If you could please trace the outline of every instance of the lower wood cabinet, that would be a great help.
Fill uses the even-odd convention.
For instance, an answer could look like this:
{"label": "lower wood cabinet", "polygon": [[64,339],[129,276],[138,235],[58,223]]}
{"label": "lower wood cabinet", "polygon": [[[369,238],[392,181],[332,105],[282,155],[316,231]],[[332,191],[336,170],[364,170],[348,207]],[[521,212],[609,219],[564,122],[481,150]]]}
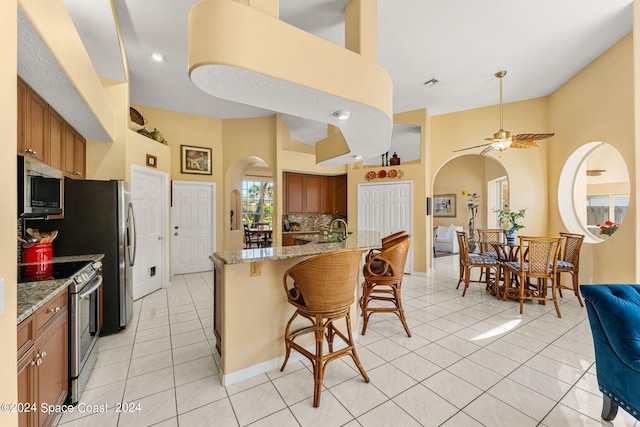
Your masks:
{"label": "lower wood cabinet", "polygon": [[[18,325],[17,331],[18,337],[18,357],[17,364],[18,386],[18,403],[21,407],[19,413],[19,426],[32,427],[51,426],[58,414],[54,412],[41,411],[42,405],[63,405],[68,395],[68,326],[67,293],[66,289],[51,300]],[[28,406],[29,410],[23,410]]]}

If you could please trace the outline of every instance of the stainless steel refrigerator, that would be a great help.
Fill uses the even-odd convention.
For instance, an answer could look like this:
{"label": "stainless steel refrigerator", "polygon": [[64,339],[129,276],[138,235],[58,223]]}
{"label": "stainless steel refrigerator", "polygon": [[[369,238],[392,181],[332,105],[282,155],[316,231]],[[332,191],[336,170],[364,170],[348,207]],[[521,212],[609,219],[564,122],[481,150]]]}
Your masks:
{"label": "stainless steel refrigerator", "polygon": [[96,180],[75,180],[66,178],[64,189],[64,218],[61,222],[58,238],[56,239],[54,249],[56,256],[101,253],[105,255],[103,261],[103,324],[101,335],[114,334],[127,327],[131,323],[133,305],[132,288],[132,268],[135,262],[136,246],[135,218],[128,183],[121,180],[100,181]]}

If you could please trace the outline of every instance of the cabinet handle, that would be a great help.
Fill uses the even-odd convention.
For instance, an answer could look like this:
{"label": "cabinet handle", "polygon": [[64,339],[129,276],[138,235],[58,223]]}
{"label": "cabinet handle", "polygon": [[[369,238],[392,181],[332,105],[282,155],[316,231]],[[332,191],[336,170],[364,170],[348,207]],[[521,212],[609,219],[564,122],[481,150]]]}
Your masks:
{"label": "cabinet handle", "polygon": [[46,351],[43,351],[41,354],[41,358],[43,358],[47,355]]}
{"label": "cabinet handle", "polygon": [[77,171],[73,173],[77,176],[81,176],[81,172]]}
{"label": "cabinet handle", "polygon": [[37,363],[36,360],[32,360],[31,365],[32,366],[36,366]]}
{"label": "cabinet handle", "polygon": [[38,357],[36,361],[36,366],[40,366],[42,363],[43,362],[42,358]]}
{"label": "cabinet handle", "polygon": [[49,312],[53,313],[57,313],[60,312],[61,308],[57,306],[54,308],[49,309]]}

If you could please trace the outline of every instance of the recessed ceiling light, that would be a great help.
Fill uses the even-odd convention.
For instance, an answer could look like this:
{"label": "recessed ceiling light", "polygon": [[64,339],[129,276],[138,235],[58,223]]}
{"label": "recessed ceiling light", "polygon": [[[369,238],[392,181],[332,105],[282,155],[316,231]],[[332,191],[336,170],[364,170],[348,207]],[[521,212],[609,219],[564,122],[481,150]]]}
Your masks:
{"label": "recessed ceiling light", "polygon": [[353,158],[356,160],[361,160],[363,156],[361,155],[363,154],[359,154],[357,155],[353,155]]}
{"label": "recessed ceiling light", "polygon": [[153,52],[151,55],[152,59],[156,61],[157,62],[162,62],[164,59],[164,55],[158,52]]}
{"label": "recessed ceiling light", "polygon": [[349,119],[351,114],[349,111],[343,110],[338,110],[333,113],[333,115],[336,117],[341,120],[345,120]]}
{"label": "recessed ceiling light", "polygon": [[439,81],[438,79],[432,78],[424,83],[425,86],[429,87],[434,85],[440,82]]}

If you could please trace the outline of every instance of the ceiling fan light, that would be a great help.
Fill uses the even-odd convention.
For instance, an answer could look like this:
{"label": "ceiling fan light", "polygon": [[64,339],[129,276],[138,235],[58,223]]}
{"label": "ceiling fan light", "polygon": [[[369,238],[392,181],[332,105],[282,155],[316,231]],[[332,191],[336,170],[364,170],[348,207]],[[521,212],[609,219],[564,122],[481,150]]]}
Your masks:
{"label": "ceiling fan light", "polygon": [[494,142],[491,145],[495,150],[502,151],[506,149],[511,145],[512,141],[509,139],[501,139],[495,140],[494,138]]}

